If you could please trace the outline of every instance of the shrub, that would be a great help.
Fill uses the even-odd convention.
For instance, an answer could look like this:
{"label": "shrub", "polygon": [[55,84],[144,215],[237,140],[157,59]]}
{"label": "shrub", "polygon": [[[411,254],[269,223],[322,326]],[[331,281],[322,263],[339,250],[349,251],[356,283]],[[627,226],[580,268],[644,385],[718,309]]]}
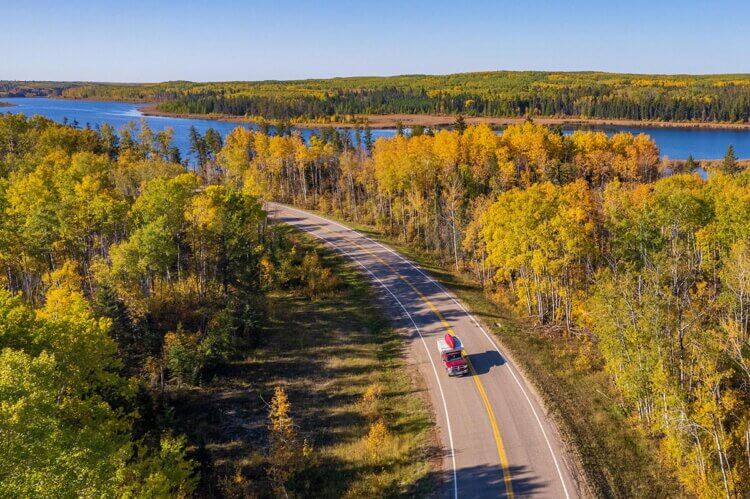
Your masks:
{"label": "shrub", "polygon": [[188,334],[179,327],[176,332],[166,333],[164,341],[164,351],[166,355],[170,379],[178,382],[178,384],[189,383],[194,383],[198,381],[204,364],[204,359],[199,347],[199,339],[197,334]]}
{"label": "shrub", "polygon": [[300,268],[301,279],[303,286],[303,290],[307,296],[314,299],[328,294],[335,290],[339,283],[338,277],[334,276],[330,268],[325,267],[317,253],[313,251],[306,254],[303,259]]}
{"label": "shrub", "polygon": [[369,386],[368,387],[362,397],[360,403],[362,414],[364,414],[372,423],[378,416],[380,408],[380,397],[382,393],[382,385],[376,383]]}
{"label": "shrub", "polygon": [[367,446],[369,457],[374,462],[380,462],[384,456],[387,442],[390,440],[390,433],[383,419],[381,418],[370,425],[370,429],[367,438]]}

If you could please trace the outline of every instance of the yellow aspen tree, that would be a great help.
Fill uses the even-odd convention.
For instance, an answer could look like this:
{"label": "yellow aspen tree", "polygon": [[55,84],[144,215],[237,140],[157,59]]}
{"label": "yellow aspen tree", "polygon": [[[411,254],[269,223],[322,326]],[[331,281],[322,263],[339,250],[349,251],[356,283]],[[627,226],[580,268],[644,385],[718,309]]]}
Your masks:
{"label": "yellow aspen tree", "polygon": [[374,462],[379,462],[384,456],[386,452],[386,444],[390,437],[390,433],[383,419],[381,418],[371,424],[369,432],[366,439],[368,454],[370,459]]}
{"label": "yellow aspen tree", "polygon": [[268,421],[269,437],[268,460],[268,474],[274,486],[282,496],[288,497],[285,485],[296,471],[300,455],[297,439],[297,434],[291,414],[291,405],[283,387],[277,386],[270,404]]}

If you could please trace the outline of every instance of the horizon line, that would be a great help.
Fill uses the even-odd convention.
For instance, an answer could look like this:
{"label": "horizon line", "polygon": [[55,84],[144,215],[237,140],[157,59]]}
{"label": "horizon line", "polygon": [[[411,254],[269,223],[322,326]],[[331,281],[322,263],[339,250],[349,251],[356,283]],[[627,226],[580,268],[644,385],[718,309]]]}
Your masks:
{"label": "horizon line", "polygon": [[584,70],[548,70],[526,69],[522,70],[506,69],[493,69],[489,70],[478,70],[443,73],[416,73],[382,74],[313,77],[252,79],[206,80],[171,79],[157,81],[127,81],[105,80],[65,80],[43,79],[16,79],[2,78],[0,82],[51,83],[86,84],[135,85],[163,84],[168,83],[190,83],[194,84],[211,83],[254,83],[283,82],[290,83],[294,82],[321,81],[343,79],[393,78],[406,77],[444,77],[460,75],[480,75],[506,73],[534,73],[557,74],[599,74],[627,76],[676,77],[750,77],[750,73],[661,73],[621,72],[590,69]]}

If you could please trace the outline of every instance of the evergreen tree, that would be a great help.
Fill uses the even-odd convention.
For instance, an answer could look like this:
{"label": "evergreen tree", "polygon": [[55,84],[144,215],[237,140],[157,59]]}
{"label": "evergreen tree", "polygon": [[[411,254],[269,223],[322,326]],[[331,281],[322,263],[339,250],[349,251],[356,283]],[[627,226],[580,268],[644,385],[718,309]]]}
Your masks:
{"label": "evergreen tree", "polygon": [[454,123],[453,128],[459,135],[463,134],[467,127],[467,125],[463,116],[463,115],[459,114],[456,119]]}
{"label": "evergreen tree", "polygon": [[691,172],[695,171],[698,167],[692,155],[693,154],[689,155],[687,160],[684,166],[684,170],[687,172]]}
{"label": "evergreen tree", "polygon": [[258,131],[263,134],[266,135],[270,135],[270,125],[266,120],[262,119],[258,122]]}
{"label": "evergreen tree", "polygon": [[98,127],[99,135],[104,151],[110,159],[116,159],[119,145],[119,139],[114,129],[111,125],[105,123]]}
{"label": "evergreen tree", "polygon": [[189,133],[190,153],[192,153],[196,158],[199,171],[203,172],[208,160],[208,149],[205,138],[200,134],[194,126],[191,126]]}
{"label": "evergreen tree", "polygon": [[219,132],[212,128],[208,128],[205,133],[205,141],[207,149],[210,153],[213,156],[217,155],[221,149],[223,145],[223,141],[221,136]]}
{"label": "evergreen tree", "polygon": [[170,147],[169,152],[169,161],[176,164],[180,164],[182,162],[181,158],[181,154],[179,149],[178,147],[174,145]]}
{"label": "evergreen tree", "polygon": [[730,144],[725,155],[721,165],[721,170],[725,173],[730,175],[735,173],[739,171],[739,167],[735,153],[733,145]]}
{"label": "evergreen tree", "polygon": [[372,130],[369,124],[366,124],[364,128],[364,142],[365,146],[368,151],[371,151],[373,146],[374,141],[373,140]]}

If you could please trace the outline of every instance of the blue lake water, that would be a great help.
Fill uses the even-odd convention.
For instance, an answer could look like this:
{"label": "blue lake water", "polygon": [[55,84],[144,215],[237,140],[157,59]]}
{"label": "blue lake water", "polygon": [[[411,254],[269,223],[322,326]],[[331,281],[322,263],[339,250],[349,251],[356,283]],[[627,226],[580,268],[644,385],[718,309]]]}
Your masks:
{"label": "blue lake water", "polygon": [[723,158],[729,145],[734,145],[735,153],[739,158],[750,158],[750,129],[710,128],[658,127],[608,126],[590,127],[586,126],[586,130],[601,130],[611,134],[617,132],[629,132],[635,134],[644,133],[652,137],[657,144],[662,156],[666,156],[670,159],[685,159],[691,154],[697,160]]}
{"label": "blue lake water", "polygon": [[[174,131],[174,142],[185,158],[189,149],[189,128],[194,125],[199,132],[203,133],[209,128],[213,128],[225,135],[238,126],[254,129],[254,125],[202,119],[143,116],[137,104],[118,102],[83,101],[41,98],[5,98],[0,100],[14,105],[0,108],[0,112],[23,113],[28,116],[41,115],[61,123],[66,117],[69,123],[77,121],[80,127],[88,125],[92,127],[106,123],[118,128],[132,121],[138,122],[141,118],[145,118],[150,127],[156,131],[171,127]],[[691,153],[695,159],[715,159],[723,157],[728,146],[732,143],[739,158],[750,158],[750,130],[729,129],[609,126],[594,128],[610,133],[621,131],[649,134],[656,141],[662,154],[672,159],[686,159]],[[394,136],[395,131],[391,129],[373,129],[373,138]],[[313,131],[312,129],[300,129],[302,136],[307,139]]]}
{"label": "blue lake water", "polygon": [[[93,129],[105,122],[117,129],[131,122],[139,123],[141,119],[145,119],[149,126],[156,132],[169,128],[174,130],[173,142],[179,148],[183,158],[188,157],[189,145],[189,130],[193,125],[202,135],[209,128],[215,128],[223,137],[237,127],[256,129],[257,127],[252,124],[239,123],[215,120],[153,116],[144,116],[139,109],[140,105],[131,103],[100,101],[54,99],[45,98],[2,98],[0,101],[11,103],[12,107],[0,107],[0,113],[22,113],[28,116],[40,115],[60,123],[66,120],[71,125],[75,119],[81,129],[88,125]],[[394,136],[396,131],[388,129],[372,129],[373,139]],[[313,129],[299,129],[303,138],[307,140],[314,131]]]}

